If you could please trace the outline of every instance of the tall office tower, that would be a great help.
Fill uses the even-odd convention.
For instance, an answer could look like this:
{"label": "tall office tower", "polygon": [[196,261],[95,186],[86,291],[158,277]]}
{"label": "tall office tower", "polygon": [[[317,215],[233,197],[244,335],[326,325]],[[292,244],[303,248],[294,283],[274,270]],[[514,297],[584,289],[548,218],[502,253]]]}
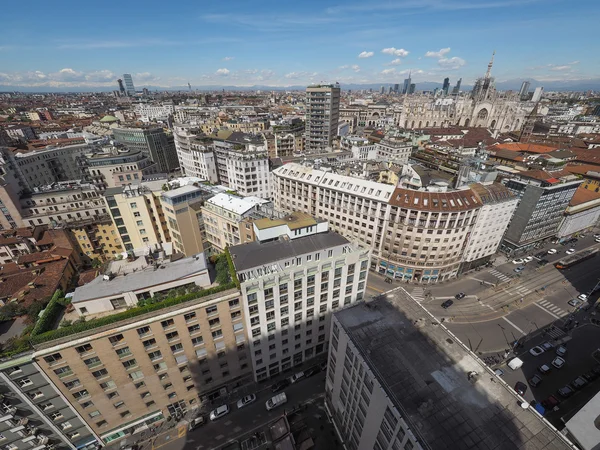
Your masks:
{"label": "tall office tower", "polygon": [[383,94],[385,93],[385,86],[382,85],[380,89],[380,93]]}
{"label": "tall office tower", "polygon": [[388,88],[388,94],[392,94],[393,90],[393,87],[390,85]]}
{"label": "tall office tower", "polygon": [[530,86],[530,82],[528,81],[524,81],[522,84],[522,85],[519,92],[519,98],[522,100],[526,100],[528,95]]}
{"label": "tall office tower", "polygon": [[117,81],[119,86],[119,90],[120,94],[125,95],[126,93],[126,92],[125,88],[123,84],[123,80],[122,79],[118,79]]}
{"label": "tall office tower", "polygon": [[135,89],[131,74],[124,74],[123,77],[125,83],[127,95],[131,96],[135,94]]}
{"label": "tall office tower", "polygon": [[544,88],[542,87],[537,87],[534,91],[533,95],[531,100],[534,102],[537,102],[541,100],[543,93]]}
{"label": "tall office tower", "polygon": [[409,88],[409,92],[407,93],[412,94],[414,93],[416,88],[416,84],[415,83],[411,83]]}
{"label": "tall office tower", "polygon": [[448,95],[449,88],[450,86],[450,82],[448,77],[446,77],[443,82],[443,86],[442,89],[444,93],[444,95]]}
{"label": "tall office tower", "polygon": [[459,79],[454,87],[452,92],[453,94],[457,94],[459,93],[462,80],[462,78],[459,78]]}
{"label": "tall office tower", "polygon": [[411,77],[409,72],[409,77],[406,79],[404,81],[402,94],[406,94],[409,93],[410,88],[411,84]]}
{"label": "tall office tower", "polygon": [[261,219],[252,223],[258,241],[235,246],[229,248],[238,278],[241,284],[243,314],[246,318],[245,328],[250,340],[250,351],[255,380],[261,381],[285,371],[327,351],[331,313],[363,299],[367,281],[370,251],[355,244],[339,234],[328,230],[328,222],[317,220],[305,213],[295,212],[281,220]]}
{"label": "tall office tower", "polygon": [[396,93],[396,95],[399,91],[399,84],[394,84],[393,89],[394,93]]}
{"label": "tall office tower", "polygon": [[333,139],[337,136],[337,132],[339,119],[340,87],[338,83],[330,85],[315,85],[307,87],[306,92],[307,95],[306,108],[305,148],[310,152],[319,152],[332,145]]}

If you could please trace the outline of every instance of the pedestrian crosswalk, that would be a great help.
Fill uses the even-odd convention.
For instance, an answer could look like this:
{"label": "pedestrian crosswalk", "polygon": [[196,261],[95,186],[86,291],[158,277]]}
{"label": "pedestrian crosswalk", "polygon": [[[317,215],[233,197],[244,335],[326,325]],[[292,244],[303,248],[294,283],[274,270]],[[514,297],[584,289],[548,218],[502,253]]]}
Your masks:
{"label": "pedestrian crosswalk", "polygon": [[546,300],[541,300],[536,303],[536,304],[546,310],[551,312],[552,313],[557,316],[562,317],[568,314],[568,312],[550,302]]}
{"label": "pedestrian crosswalk", "polygon": [[567,334],[561,329],[557,327],[553,327],[553,328],[546,332],[545,336],[547,336],[551,338],[556,340],[560,339]]}
{"label": "pedestrian crosswalk", "polygon": [[510,280],[510,277],[504,274],[498,270],[496,269],[492,269],[488,272],[497,278],[502,282],[506,282]]}
{"label": "pedestrian crosswalk", "polygon": [[420,303],[424,301],[425,296],[424,292],[424,288],[422,287],[417,286],[412,290],[411,294],[414,299],[418,302]]}
{"label": "pedestrian crosswalk", "polygon": [[521,286],[517,286],[513,289],[516,291],[517,295],[521,295],[519,296],[524,297],[527,295],[531,292],[531,290],[526,288],[526,287]]}

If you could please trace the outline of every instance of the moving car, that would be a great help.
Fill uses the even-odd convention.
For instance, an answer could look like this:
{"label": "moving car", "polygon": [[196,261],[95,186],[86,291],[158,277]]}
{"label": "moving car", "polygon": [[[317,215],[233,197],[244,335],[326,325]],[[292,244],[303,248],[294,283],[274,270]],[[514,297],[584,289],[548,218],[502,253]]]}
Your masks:
{"label": "moving car", "polygon": [[446,309],[453,305],[453,301],[451,300],[445,300],[441,305],[442,308]]}
{"label": "moving car", "polygon": [[528,384],[533,387],[535,387],[539,385],[542,381],[542,379],[539,375],[535,374],[533,377],[528,380]]}
{"label": "moving car", "polygon": [[543,374],[546,374],[550,372],[551,371],[551,367],[549,365],[545,364],[542,365],[538,367],[538,371]]}
{"label": "moving car", "polygon": [[561,345],[556,349],[556,354],[561,357],[565,356],[567,352],[567,348],[565,346]]}
{"label": "moving car", "polygon": [[571,388],[575,390],[579,390],[583,388],[583,387],[588,384],[587,380],[584,377],[580,376],[573,380],[570,384]]}
{"label": "moving car", "polygon": [[524,263],[524,259],[520,258],[516,259],[511,262],[514,264],[522,264]]}
{"label": "moving car", "polygon": [[564,398],[567,398],[573,395],[574,391],[568,386],[564,386],[557,391],[560,396]]}
{"label": "moving car", "polygon": [[570,255],[574,253],[575,253],[576,250],[571,248],[572,249],[568,249],[566,252],[566,254]]}
{"label": "moving car", "polygon": [[265,408],[269,411],[277,407],[286,403],[287,402],[287,398],[285,392],[283,392],[274,396],[265,403]]}
{"label": "moving car", "polygon": [[557,250],[555,249],[550,249],[546,252],[549,254],[553,255],[557,253]]}
{"label": "moving car", "polygon": [[538,356],[545,352],[543,348],[539,346],[535,346],[529,350],[530,354],[534,356]]}
{"label": "moving car", "polygon": [[300,371],[293,375],[289,378],[290,382],[293,384],[297,382],[305,377],[305,375],[303,371]]}
{"label": "moving car", "polygon": [[515,267],[514,272],[519,273],[521,273],[525,268],[524,266],[520,266],[516,268]]}
{"label": "moving car", "polygon": [[516,383],[514,388],[517,393],[522,396],[526,393],[527,389],[527,385],[526,385],[520,381]]}
{"label": "moving car", "polygon": [[455,299],[459,300],[465,297],[466,295],[465,293],[461,292],[455,295]]}
{"label": "moving car", "polygon": [[578,299],[571,299],[573,300],[569,300],[568,303],[571,306],[576,307],[582,304],[583,302],[582,300]]}
{"label": "moving car", "polygon": [[214,421],[226,415],[230,412],[229,406],[227,405],[222,405],[210,412],[210,416],[209,416],[211,421]]}
{"label": "moving car", "polygon": [[562,358],[557,356],[552,362],[552,364],[555,368],[559,369],[563,367],[565,365],[566,361]]}
{"label": "moving car", "polygon": [[188,426],[188,431],[192,431],[197,428],[205,424],[205,417],[200,415],[191,420]]}
{"label": "moving car", "polygon": [[290,383],[289,379],[286,378],[272,385],[272,392],[275,393],[280,391],[290,385]]}
{"label": "moving car", "polygon": [[241,398],[237,403],[237,408],[240,409],[256,401],[256,396],[255,394],[251,394]]}

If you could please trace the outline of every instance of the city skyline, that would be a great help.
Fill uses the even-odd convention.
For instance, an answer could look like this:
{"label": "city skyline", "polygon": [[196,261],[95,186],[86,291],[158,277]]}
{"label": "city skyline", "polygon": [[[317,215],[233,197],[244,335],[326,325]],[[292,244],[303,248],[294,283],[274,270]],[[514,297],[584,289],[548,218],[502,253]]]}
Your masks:
{"label": "city skyline", "polygon": [[[600,62],[587,57],[593,49],[588,42],[594,42],[592,19],[600,6],[590,1],[577,2],[529,0],[524,2],[509,0],[464,1],[452,0],[405,1],[375,5],[307,2],[283,6],[268,2],[256,6],[234,1],[228,14],[214,6],[201,9],[190,3],[165,11],[155,2],[131,4],[135,19],[132,26],[131,15],[112,14],[106,21],[107,6],[101,4],[71,5],[69,1],[51,8],[36,1],[31,8],[39,13],[28,18],[32,29],[41,29],[51,22],[54,30],[50,37],[40,41],[15,21],[8,21],[5,40],[0,43],[0,55],[4,62],[0,75],[0,86],[66,88],[117,88],[117,79],[130,72],[137,86],[175,87],[188,85],[285,86],[338,81],[343,84],[400,83],[411,70],[414,82],[440,81],[449,76],[453,84],[459,77],[467,85],[483,74],[492,53],[496,49],[496,61],[493,72],[497,80],[530,79],[545,81],[585,80],[599,77]],[[544,46],[540,46],[540,31],[570,27],[577,27],[578,34],[544,32]],[[17,6],[6,5],[7,17],[16,16]]]}

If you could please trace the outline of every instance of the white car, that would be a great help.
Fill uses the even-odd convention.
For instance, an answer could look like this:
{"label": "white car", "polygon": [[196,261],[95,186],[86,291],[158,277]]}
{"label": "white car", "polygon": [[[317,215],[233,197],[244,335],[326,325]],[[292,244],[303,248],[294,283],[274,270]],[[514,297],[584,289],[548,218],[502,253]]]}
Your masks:
{"label": "white car", "polygon": [[292,384],[295,383],[304,378],[304,376],[305,376],[303,371],[301,371],[289,377],[289,380]]}
{"label": "white car", "polygon": [[566,347],[565,347],[562,345],[556,349],[556,353],[559,357],[563,357],[566,355],[567,351]]}
{"label": "white car", "polygon": [[523,264],[524,262],[524,260],[520,258],[518,259],[516,259],[511,262],[514,264]]}
{"label": "white car", "polygon": [[565,365],[566,361],[562,358],[557,356],[552,362],[552,364],[555,368],[559,369],[563,367]]}
{"label": "white car", "polygon": [[210,417],[209,415],[211,421],[214,421],[226,415],[230,412],[229,406],[227,405],[222,405],[217,408],[212,411],[211,410]]}
{"label": "white car", "polygon": [[596,243],[600,243],[600,238],[596,238],[595,241]]}
{"label": "white car", "polygon": [[566,254],[571,255],[571,254],[575,253],[576,250],[574,249],[568,249],[566,252]]}
{"label": "white car", "polygon": [[547,253],[553,255],[557,253],[557,250],[555,249],[551,249],[547,251]]}
{"label": "white car", "polygon": [[237,408],[240,409],[256,401],[256,396],[255,394],[251,394],[241,398],[237,403]]}
{"label": "white car", "polygon": [[530,354],[534,356],[538,356],[545,352],[543,348],[539,346],[535,346],[529,350]]}
{"label": "white car", "polygon": [[524,258],[524,262],[527,263],[533,261],[534,257],[533,259],[533,256],[528,256]]}
{"label": "white car", "polygon": [[584,294],[580,294],[577,298],[583,301],[586,301],[588,297],[588,295]]}

